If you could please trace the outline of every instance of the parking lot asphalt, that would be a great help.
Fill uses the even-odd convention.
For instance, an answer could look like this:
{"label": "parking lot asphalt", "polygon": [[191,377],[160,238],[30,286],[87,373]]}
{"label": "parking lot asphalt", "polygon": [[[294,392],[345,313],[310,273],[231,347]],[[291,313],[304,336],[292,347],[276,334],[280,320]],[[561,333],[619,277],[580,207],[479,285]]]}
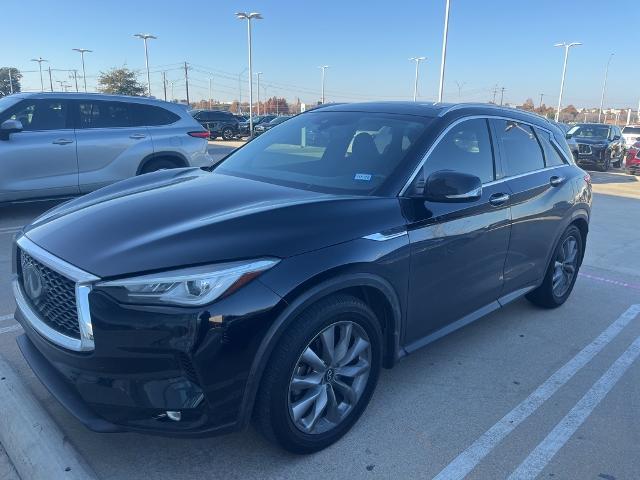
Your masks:
{"label": "parking lot asphalt", "polygon": [[640,179],[618,172],[594,173],[593,213],[585,260],[573,294],[562,308],[544,311],[521,299],[413,354],[389,371],[384,371],[369,408],[351,432],[334,446],[311,456],[293,456],[269,444],[253,430],[222,437],[188,440],[125,434],[95,434],[85,429],[50,396],[23,361],[14,340],[21,331],[11,316],[14,306],[8,282],[12,233],[52,205],[36,203],[0,207],[0,349],[99,476],[104,479],[269,478],[466,478],[476,479],[531,478],[619,480],[640,478],[640,341],[640,299],[640,257],[637,246],[640,235]]}

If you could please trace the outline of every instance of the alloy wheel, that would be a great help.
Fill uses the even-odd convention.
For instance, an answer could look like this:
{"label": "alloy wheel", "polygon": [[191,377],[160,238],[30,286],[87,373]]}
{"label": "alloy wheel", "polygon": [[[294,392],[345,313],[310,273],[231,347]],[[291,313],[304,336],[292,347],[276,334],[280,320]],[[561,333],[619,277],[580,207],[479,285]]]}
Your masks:
{"label": "alloy wheel", "polygon": [[288,407],[291,420],[300,431],[309,434],[319,434],[330,430],[341,423],[349,414],[359,401],[366,387],[371,367],[371,345],[368,335],[360,325],[351,321],[340,321],[330,325],[320,332],[305,348],[297,361],[290,379],[288,398]]}
{"label": "alloy wheel", "polygon": [[570,287],[577,270],[578,258],[578,242],[575,237],[569,236],[563,242],[556,256],[554,263],[554,271],[552,281],[553,294],[557,297],[562,297]]}

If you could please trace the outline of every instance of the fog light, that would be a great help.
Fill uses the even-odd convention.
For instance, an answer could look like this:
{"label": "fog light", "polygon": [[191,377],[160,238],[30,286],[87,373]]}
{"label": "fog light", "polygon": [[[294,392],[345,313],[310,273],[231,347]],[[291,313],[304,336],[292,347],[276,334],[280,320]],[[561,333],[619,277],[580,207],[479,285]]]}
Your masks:
{"label": "fog light", "polygon": [[169,419],[176,422],[181,420],[181,412],[179,411],[166,411],[166,414]]}

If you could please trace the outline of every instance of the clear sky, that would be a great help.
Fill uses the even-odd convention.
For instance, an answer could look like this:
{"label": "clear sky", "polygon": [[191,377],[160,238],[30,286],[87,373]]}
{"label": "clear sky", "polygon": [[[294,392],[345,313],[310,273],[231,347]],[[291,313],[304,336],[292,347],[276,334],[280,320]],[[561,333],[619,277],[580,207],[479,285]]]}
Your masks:
{"label": "clear sky", "polygon": [[[184,75],[179,62],[189,61],[191,100],[208,97],[208,78],[213,75],[213,97],[224,101],[238,98],[238,75],[247,65],[246,25],[233,17],[236,11],[259,11],[265,18],[254,23],[254,71],[262,71],[262,94],[276,94],[310,103],[317,101],[320,94],[320,65],[327,64],[326,95],[328,101],[389,100],[412,98],[414,67],[408,58],[416,55],[429,57],[421,66],[420,99],[433,100],[437,93],[445,0],[251,0],[205,1],[153,0],[26,0],[2,2],[3,47],[0,51],[0,66],[14,66],[25,71],[24,90],[40,89],[36,63],[28,61],[41,55],[54,70],[80,68],[80,55],[70,49],[80,47],[95,50],[86,56],[88,88],[95,88],[99,72],[122,64],[139,71],[143,82],[144,54],[142,41],[131,36],[139,31],[158,35],[149,45],[153,95],[162,96],[160,70],[166,70],[167,79],[175,82],[175,97],[184,98]],[[611,63],[605,107],[636,107],[640,96],[640,50],[637,35],[640,0],[452,0],[445,86],[445,101],[488,101],[495,86],[506,88],[504,101],[519,104],[530,96],[537,106],[541,92],[547,105],[557,103],[564,50],[553,47],[553,43],[579,41],[584,45],[571,49],[563,105],[598,106],[608,54],[616,53]],[[67,80],[67,72],[54,71],[54,80]],[[246,101],[248,87],[246,72],[241,93]]]}

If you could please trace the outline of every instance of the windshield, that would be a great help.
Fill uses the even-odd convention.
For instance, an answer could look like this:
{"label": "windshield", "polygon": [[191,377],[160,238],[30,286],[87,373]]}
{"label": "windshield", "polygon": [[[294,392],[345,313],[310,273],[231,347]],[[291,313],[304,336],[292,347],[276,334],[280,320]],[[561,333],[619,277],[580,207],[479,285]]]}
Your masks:
{"label": "windshield", "polygon": [[567,133],[573,137],[586,138],[591,138],[604,139],[608,138],[609,132],[609,127],[604,125],[588,125],[577,125],[570,129]]}
{"label": "windshield", "polygon": [[6,96],[4,97],[0,97],[0,113],[4,111],[17,103],[22,99],[16,96]]}
{"label": "windshield", "polygon": [[407,155],[411,148],[425,131],[430,122],[429,118],[362,112],[315,112],[297,116],[286,121],[277,129],[271,130],[253,140],[230,156],[217,168],[217,172],[320,192],[369,195],[382,184]]}
{"label": "windshield", "polygon": [[624,128],[623,126],[622,133],[625,134],[635,134],[640,135],[640,127],[635,127],[625,126]]}

